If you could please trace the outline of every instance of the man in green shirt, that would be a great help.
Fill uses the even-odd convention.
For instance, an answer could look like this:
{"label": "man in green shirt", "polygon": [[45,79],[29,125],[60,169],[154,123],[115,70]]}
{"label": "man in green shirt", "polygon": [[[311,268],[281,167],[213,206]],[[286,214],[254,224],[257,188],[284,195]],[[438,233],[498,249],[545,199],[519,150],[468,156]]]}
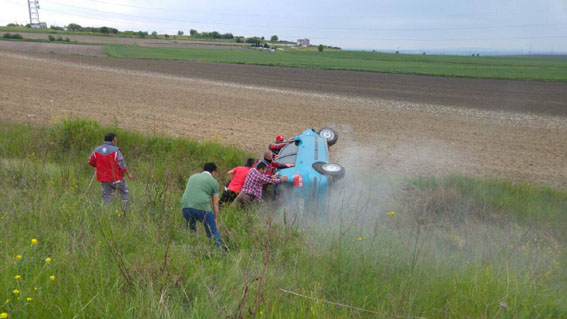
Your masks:
{"label": "man in green shirt", "polygon": [[183,216],[187,221],[191,230],[196,232],[196,222],[198,221],[203,223],[206,233],[209,238],[213,235],[217,247],[221,247],[222,241],[216,225],[216,220],[218,216],[219,206],[219,198],[218,194],[219,185],[214,176],[218,167],[213,163],[206,163],[202,173],[193,174],[188,180],[185,191],[181,200]]}

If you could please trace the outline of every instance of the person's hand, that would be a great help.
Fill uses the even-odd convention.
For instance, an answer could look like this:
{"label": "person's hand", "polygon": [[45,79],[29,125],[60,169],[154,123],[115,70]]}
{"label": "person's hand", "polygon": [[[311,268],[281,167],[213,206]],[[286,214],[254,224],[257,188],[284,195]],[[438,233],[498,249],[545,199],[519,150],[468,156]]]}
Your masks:
{"label": "person's hand", "polygon": [[132,180],[133,178],[132,174],[128,171],[126,172],[129,179]]}
{"label": "person's hand", "polygon": [[290,168],[295,166],[295,164],[286,164],[286,167]]}
{"label": "person's hand", "polygon": [[284,176],[280,178],[280,182],[281,180],[282,182],[287,180],[288,178],[288,176]]}
{"label": "person's hand", "polygon": [[276,174],[271,175],[271,178],[276,179],[278,177],[279,173],[279,172],[274,173]]}

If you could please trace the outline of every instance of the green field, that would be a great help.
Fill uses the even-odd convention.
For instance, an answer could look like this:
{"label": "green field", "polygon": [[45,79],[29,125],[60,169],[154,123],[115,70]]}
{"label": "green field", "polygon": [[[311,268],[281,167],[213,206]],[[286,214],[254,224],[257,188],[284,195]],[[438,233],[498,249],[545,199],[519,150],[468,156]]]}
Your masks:
{"label": "green field", "polygon": [[211,62],[249,64],[317,69],[361,71],[459,77],[549,81],[567,81],[567,58],[493,57],[480,57],[391,54],[373,52],[351,51],[329,51],[319,52],[312,50],[299,50],[291,48],[287,48],[283,51],[272,52],[260,50],[226,50],[144,47],[131,45],[106,45],[106,52],[110,57],[174,60],[190,60]]}
{"label": "green field", "polygon": [[[178,206],[187,176],[200,171],[203,163],[212,160],[220,166],[219,180],[226,182],[225,170],[242,163],[249,154],[230,147],[175,138],[142,135],[113,128],[102,128],[92,121],[65,121],[46,128],[0,122],[0,264],[0,313],[12,318],[454,318],[565,318],[567,313],[567,232],[567,193],[550,188],[516,184],[500,180],[478,180],[459,176],[392,181],[379,176],[358,176],[337,186],[349,191],[338,192],[326,219],[313,218],[294,209],[261,207],[247,213],[229,208],[220,212],[219,228],[229,252],[218,252],[201,227],[196,235],[187,232]],[[106,209],[100,203],[100,187],[96,181],[89,187],[93,170],[86,164],[90,153],[108,130],[115,131],[134,179],[130,183],[132,202],[126,218],[117,205]]]}

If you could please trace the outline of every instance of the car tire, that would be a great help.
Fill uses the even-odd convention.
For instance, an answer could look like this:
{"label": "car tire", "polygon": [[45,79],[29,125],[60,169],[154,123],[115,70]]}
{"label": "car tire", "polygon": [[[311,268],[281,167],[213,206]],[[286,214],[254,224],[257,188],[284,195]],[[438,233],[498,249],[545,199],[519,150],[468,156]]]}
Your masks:
{"label": "car tire", "polygon": [[325,128],[321,128],[318,133],[319,135],[320,136],[326,139],[328,145],[331,146],[335,144],[337,142],[338,138],[338,133],[334,130],[332,128],[324,127]]}
{"label": "car tire", "polygon": [[336,179],[339,179],[345,176],[345,169],[341,165],[334,163],[315,162],[312,166],[318,172],[323,175],[330,176],[331,176]]}

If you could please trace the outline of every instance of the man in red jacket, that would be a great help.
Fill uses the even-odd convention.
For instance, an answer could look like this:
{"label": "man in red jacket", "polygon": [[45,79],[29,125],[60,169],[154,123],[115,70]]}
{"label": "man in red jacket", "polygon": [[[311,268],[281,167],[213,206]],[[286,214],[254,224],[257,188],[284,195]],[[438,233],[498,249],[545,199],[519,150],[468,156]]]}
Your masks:
{"label": "man in red jacket", "polygon": [[95,167],[97,179],[102,184],[102,196],[105,207],[113,201],[114,191],[118,190],[121,200],[124,205],[124,210],[127,209],[129,198],[129,189],[127,184],[123,177],[124,172],[131,179],[133,178],[126,165],[122,154],[119,148],[115,145],[117,140],[115,133],[109,133],[105,135],[104,144],[95,148],[89,159],[89,165]]}

